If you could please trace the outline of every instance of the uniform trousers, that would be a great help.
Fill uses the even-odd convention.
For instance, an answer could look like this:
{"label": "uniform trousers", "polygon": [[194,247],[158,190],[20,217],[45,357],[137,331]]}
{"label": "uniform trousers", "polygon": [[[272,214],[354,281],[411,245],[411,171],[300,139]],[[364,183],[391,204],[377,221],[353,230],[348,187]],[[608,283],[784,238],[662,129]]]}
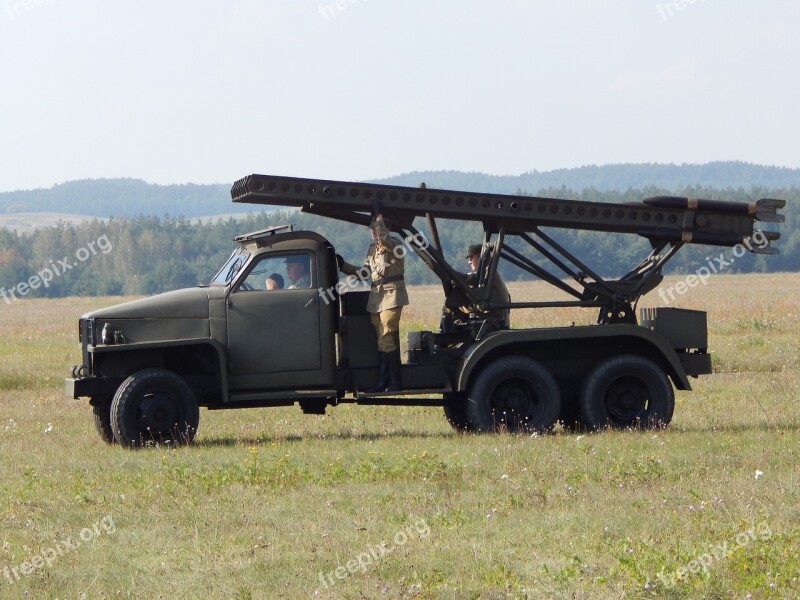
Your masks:
{"label": "uniform trousers", "polygon": [[371,322],[377,333],[378,350],[381,352],[392,352],[397,349],[395,335],[399,333],[399,325],[403,306],[383,310],[377,313],[370,313]]}

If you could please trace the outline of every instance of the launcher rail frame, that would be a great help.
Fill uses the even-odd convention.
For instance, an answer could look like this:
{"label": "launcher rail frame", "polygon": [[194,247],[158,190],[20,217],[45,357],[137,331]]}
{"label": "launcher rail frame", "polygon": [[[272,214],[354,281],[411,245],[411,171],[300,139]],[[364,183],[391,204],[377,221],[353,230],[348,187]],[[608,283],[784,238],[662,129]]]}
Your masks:
{"label": "launcher rail frame", "polygon": [[[687,243],[732,247],[742,243],[750,252],[768,254],[779,252],[770,243],[780,238],[780,232],[756,230],[755,221],[780,223],[785,219],[778,211],[786,201],[767,198],[747,203],[668,196],[649,197],[638,203],[607,203],[487,193],[454,191],[378,184],[253,174],[236,181],[230,192],[234,202],[298,207],[304,212],[362,225],[370,225],[375,201],[381,202],[383,214],[442,282],[448,307],[468,306],[477,317],[506,309],[557,307],[599,307],[598,323],[636,323],[635,307],[640,297],[659,285],[664,265]],[[635,234],[650,240],[651,252],[626,274],[614,280],[602,277],[540,228],[546,227]],[[482,222],[484,235],[477,286],[468,285],[466,279],[447,261],[442,250],[436,222],[437,217]],[[501,258],[571,296],[574,300],[499,303],[491,300]],[[578,290],[505,242],[511,235],[519,238],[556,269],[578,284]],[[426,219],[430,240],[413,225],[416,218]],[[758,247],[746,242],[760,231],[765,243]]]}

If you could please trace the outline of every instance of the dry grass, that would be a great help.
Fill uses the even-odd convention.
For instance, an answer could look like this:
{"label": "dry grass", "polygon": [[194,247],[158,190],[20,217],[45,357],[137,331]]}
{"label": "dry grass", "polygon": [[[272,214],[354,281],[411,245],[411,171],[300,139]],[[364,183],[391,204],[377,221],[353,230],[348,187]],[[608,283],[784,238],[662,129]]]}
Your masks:
{"label": "dry grass", "polygon": [[[562,433],[546,436],[454,436],[438,409],[341,406],[323,417],[302,415],[298,408],[203,412],[196,446],[189,448],[161,448],[132,452],[105,446],[94,432],[87,404],[63,397],[62,380],[78,358],[76,323],[81,312],[120,301],[116,298],[33,300],[0,306],[0,391],[3,410],[0,432],[2,479],[0,569],[16,567],[68,536],[78,540],[83,529],[110,515],[116,527],[12,583],[0,573],[0,597],[175,598],[794,598],[800,596],[798,546],[800,523],[798,304],[800,277],[789,275],[718,276],[682,297],[680,306],[709,310],[710,343],[718,373],[695,381],[695,392],[679,394],[674,422],[665,432],[618,432],[581,436]],[[403,327],[435,329],[442,296],[434,287],[413,289]],[[372,564],[326,586],[319,578],[385,542],[391,543],[407,527],[405,543]],[[556,325],[594,322],[594,314],[549,310],[515,315],[516,325]],[[726,541],[733,553],[713,560],[706,573],[689,574],[669,588],[660,579]],[[542,298],[548,293],[545,286],[511,284],[513,297]],[[752,527],[755,534],[740,546],[735,537]]]}

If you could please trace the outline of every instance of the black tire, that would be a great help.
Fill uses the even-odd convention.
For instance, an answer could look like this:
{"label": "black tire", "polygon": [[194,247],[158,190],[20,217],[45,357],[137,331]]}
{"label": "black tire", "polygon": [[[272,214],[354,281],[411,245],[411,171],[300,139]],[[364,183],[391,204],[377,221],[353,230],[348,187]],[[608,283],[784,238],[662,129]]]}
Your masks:
{"label": "black tire", "polygon": [[102,440],[108,444],[112,445],[116,443],[111,424],[111,409],[112,397],[104,397],[93,400],[92,408],[95,427]]}
{"label": "black tire", "polygon": [[564,430],[570,433],[579,433],[586,430],[578,404],[578,396],[577,392],[573,392],[568,395],[562,394],[562,405],[559,420]]}
{"label": "black tire", "polygon": [[610,427],[615,429],[630,428],[653,428],[666,427],[672,419],[674,408],[674,393],[671,383],[662,369],[651,360],[639,356],[627,355],[620,355],[605,360],[596,367],[585,381],[579,401],[584,424],[590,429],[596,430]]}
{"label": "black tire", "polygon": [[468,421],[466,411],[466,399],[464,395],[460,393],[448,394],[444,397],[445,403],[443,407],[444,415],[455,431],[462,433],[466,433],[473,430]]}
{"label": "black tire", "polygon": [[466,406],[467,421],[474,431],[544,432],[552,429],[560,415],[561,404],[558,384],[548,370],[539,363],[525,356],[510,356],[495,360],[483,369],[477,376],[469,391]]}
{"label": "black tire", "polygon": [[194,393],[185,380],[173,372],[158,368],[148,368],[133,374],[124,381],[115,393],[111,407],[111,424],[116,441],[123,446],[136,448],[148,443],[163,443],[190,444],[194,437],[199,423],[199,408]]}

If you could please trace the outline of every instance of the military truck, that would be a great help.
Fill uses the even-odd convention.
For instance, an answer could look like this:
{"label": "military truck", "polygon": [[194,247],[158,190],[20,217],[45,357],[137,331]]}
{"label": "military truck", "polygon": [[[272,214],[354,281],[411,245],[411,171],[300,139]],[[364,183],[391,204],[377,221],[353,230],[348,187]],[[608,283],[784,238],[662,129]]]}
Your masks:
{"label": "military truck", "polygon": [[[199,424],[199,406],[210,410],[298,405],[305,413],[320,414],[341,403],[442,406],[447,420],[459,431],[547,432],[559,422],[570,428],[650,428],[667,426],[674,413],[674,389],[691,390],[689,378],[712,373],[705,312],[665,307],[634,311],[638,298],[660,285],[664,265],[686,244],[706,244],[772,255],[779,232],[756,229],[755,221],[782,223],[784,200],[767,199],[745,203],[674,197],[652,197],[637,203],[618,204],[444,190],[252,174],[233,184],[232,201],[292,207],[330,218],[368,226],[377,203],[392,229],[442,282],[443,315],[437,331],[410,331],[401,368],[402,390],[389,393],[366,393],[379,376],[376,338],[365,307],[370,284],[353,277],[340,281],[334,245],[319,234],[283,225],[235,237],[236,248],[209,284],[162,294],[87,313],[78,320],[82,359],[65,382],[69,398],[88,398],[101,439],[133,448],[152,443],[190,443]],[[564,228],[625,233],[649,239],[651,251],[624,275],[609,279],[582,262],[543,228]],[[437,229],[438,218],[479,221],[485,230],[477,275],[469,279],[446,260]],[[556,306],[582,307],[599,311],[596,325],[509,329],[498,314],[508,310]],[[562,294],[560,299],[529,302],[499,301],[493,292],[501,260],[550,284]],[[284,289],[269,289],[267,278],[277,273]]]}

